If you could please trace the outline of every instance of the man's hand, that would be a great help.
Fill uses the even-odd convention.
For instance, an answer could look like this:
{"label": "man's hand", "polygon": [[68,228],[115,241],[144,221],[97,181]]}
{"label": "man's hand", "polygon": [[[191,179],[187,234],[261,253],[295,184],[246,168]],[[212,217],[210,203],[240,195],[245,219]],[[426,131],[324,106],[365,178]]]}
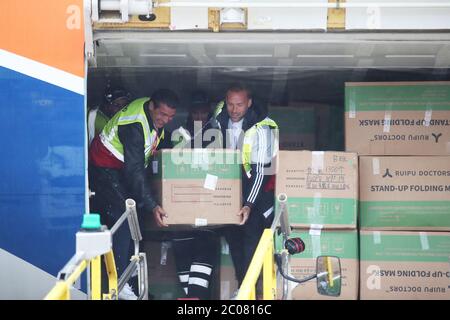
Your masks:
{"label": "man's hand", "polygon": [[240,216],[241,216],[241,223],[238,225],[244,225],[248,219],[251,211],[251,208],[248,206],[243,206],[237,215]]}
{"label": "man's hand", "polygon": [[168,217],[168,216],[161,206],[156,206],[153,210],[153,214],[155,221],[159,228],[160,227],[168,227],[168,226],[163,220],[163,219]]}

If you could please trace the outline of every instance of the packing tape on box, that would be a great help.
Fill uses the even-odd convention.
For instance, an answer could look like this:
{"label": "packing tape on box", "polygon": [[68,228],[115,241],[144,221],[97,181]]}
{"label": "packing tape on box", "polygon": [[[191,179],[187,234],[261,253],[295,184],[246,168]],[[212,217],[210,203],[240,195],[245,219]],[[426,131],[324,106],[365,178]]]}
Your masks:
{"label": "packing tape on box", "polygon": [[323,229],[323,225],[319,224],[312,224],[310,225],[309,234],[312,236],[320,236],[321,234],[321,230]]}
{"label": "packing tape on box", "polygon": [[321,192],[316,192],[315,194],[314,192],[313,205],[313,213],[314,219],[316,219],[320,216],[321,202],[322,195]]}
{"label": "packing tape on box", "polygon": [[321,171],[323,171],[324,163],[324,151],[313,151],[311,152],[312,158],[311,168],[313,174],[317,174]]}
{"label": "packing tape on box", "polygon": [[167,241],[163,241],[161,244],[161,255],[160,264],[162,265],[166,265],[167,263],[167,257],[168,251],[171,245],[171,243]]}
{"label": "packing tape on box", "polygon": [[153,174],[158,174],[158,162],[159,161],[155,160],[153,161],[152,162],[152,170]]}
{"label": "packing tape on box", "polygon": [[391,111],[386,109],[384,119],[384,123],[383,132],[388,133],[390,132],[390,125],[392,117]]}
{"label": "packing tape on box", "polygon": [[208,149],[205,149],[204,153],[203,151],[203,155],[202,160],[203,158],[202,165],[202,169],[204,170],[208,170],[209,168],[210,161],[209,157],[209,153],[206,150]]}
{"label": "packing tape on box", "polygon": [[424,124],[425,127],[429,127],[431,118],[432,118],[432,111],[431,107],[427,106],[427,110],[425,111]]}
{"label": "packing tape on box", "polygon": [[351,92],[350,96],[349,107],[349,118],[356,118],[356,105],[355,100],[356,96],[355,92]]}
{"label": "packing tape on box", "polygon": [[191,168],[195,168],[193,169],[199,168],[199,167],[201,164],[202,158],[203,160],[202,154],[198,151],[200,150],[193,150],[191,154],[192,158],[191,163]]}
{"label": "packing tape on box", "polygon": [[196,218],[195,221],[195,225],[196,227],[207,226],[208,224],[208,223],[207,219],[201,218]]}
{"label": "packing tape on box", "polygon": [[321,246],[320,235],[310,235],[311,239],[312,251],[312,255],[314,259],[321,255]]}
{"label": "packing tape on box", "polygon": [[209,166],[209,156],[207,151],[209,151],[206,149],[194,149],[192,153],[192,162],[191,167],[195,169],[199,168],[203,170],[208,170]]}
{"label": "packing tape on box", "polygon": [[379,158],[373,158],[372,161],[372,167],[373,175],[379,175],[380,173],[380,163]]}
{"label": "packing tape on box", "polygon": [[356,110],[354,109],[350,109],[349,112],[349,118],[353,119],[356,118]]}
{"label": "packing tape on box", "polygon": [[429,250],[429,244],[428,237],[426,232],[419,232],[420,237],[421,245],[422,250]]}
{"label": "packing tape on box", "polygon": [[381,232],[379,231],[374,231],[373,234],[373,240],[374,244],[380,244],[381,242]]}

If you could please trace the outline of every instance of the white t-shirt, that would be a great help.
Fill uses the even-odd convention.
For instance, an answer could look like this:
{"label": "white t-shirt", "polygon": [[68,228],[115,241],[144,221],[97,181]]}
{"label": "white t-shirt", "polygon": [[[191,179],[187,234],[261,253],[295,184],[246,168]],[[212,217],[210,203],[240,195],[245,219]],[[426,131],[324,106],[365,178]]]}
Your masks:
{"label": "white t-shirt", "polygon": [[243,120],[242,118],[239,122],[234,122],[230,119],[229,118],[228,126],[228,130],[231,130],[230,139],[231,137],[230,146],[232,149],[236,149],[240,147],[238,145],[239,141],[239,138],[242,132],[242,128]]}

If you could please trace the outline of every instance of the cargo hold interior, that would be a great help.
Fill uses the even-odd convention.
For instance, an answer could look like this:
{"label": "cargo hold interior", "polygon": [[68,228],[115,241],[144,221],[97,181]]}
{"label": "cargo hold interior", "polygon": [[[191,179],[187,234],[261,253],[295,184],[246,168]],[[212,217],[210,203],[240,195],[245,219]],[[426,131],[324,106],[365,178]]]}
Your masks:
{"label": "cargo hold interior", "polygon": [[344,33],[248,33],[231,32],[217,33],[114,31],[104,31],[95,33],[96,58],[88,70],[88,88],[87,92],[88,106],[97,105],[101,102],[106,83],[124,86],[134,98],[150,95],[153,90],[163,87],[171,88],[179,95],[181,102],[176,117],[168,128],[172,130],[184,124],[191,93],[198,89],[206,91],[213,105],[223,98],[226,87],[232,82],[241,81],[249,85],[253,92],[255,103],[269,109],[269,114],[280,126],[280,148],[295,150],[344,150],[344,112],[345,82],[396,81],[450,81],[450,48],[446,39],[450,38],[449,33]]}
{"label": "cargo hold interior", "polygon": [[[97,31],[94,35],[96,55],[89,65],[87,79],[87,105],[92,106],[100,104],[106,84],[120,85],[129,90],[133,98],[147,96],[160,87],[170,88],[179,95],[181,102],[174,120],[167,128],[173,130],[185,124],[191,93],[199,88],[209,95],[212,107],[223,98],[227,86],[238,81],[246,83],[253,90],[254,102],[268,110],[269,116],[277,122],[280,128],[280,150],[310,150],[345,151],[344,139],[345,82],[450,81],[450,34],[435,32],[395,32],[389,33],[341,32],[254,32],[250,33],[228,32],[215,33],[191,32],[107,31]],[[147,228],[144,221],[143,232],[144,239],[143,248],[149,258],[149,285],[154,299],[173,299],[183,295],[177,281],[174,262],[163,236]],[[215,280],[212,290],[214,297],[227,300],[237,286],[230,256],[221,252],[219,268],[214,273]],[[159,252],[169,252],[167,265],[161,265]],[[355,231],[344,235],[353,239],[357,236]],[[357,296],[357,292],[352,291],[351,296]]]}

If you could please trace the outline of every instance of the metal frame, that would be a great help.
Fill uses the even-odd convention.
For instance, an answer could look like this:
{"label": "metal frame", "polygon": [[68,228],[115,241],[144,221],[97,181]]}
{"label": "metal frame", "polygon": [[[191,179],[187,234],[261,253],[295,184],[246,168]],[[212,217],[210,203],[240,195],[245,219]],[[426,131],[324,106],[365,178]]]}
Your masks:
{"label": "metal frame", "polygon": [[[131,199],[125,200],[126,210],[110,230],[104,229],[97,231],[99,235],[106,232],[111,234],[111,249],[112,247],[112,237],[127,219],[130,228],[131,236],[134,242],[134,254],[130,260],[132,260],[118,280],[113,251],[110,249],[102,252],[105,243],[100,243],[100,247],[96,246],[95,241],[87,252],[79,251],[74,255],[58,274],[58,280],[54,288],[46,295],[45,300],[66,300],[70,299],[70,288],[79,278],[83,272],[87,268],[88,298],[94,300],[118,300],[118,293],[128,281],[137,269],[139,288],[139,300],[148,300],[148,282],[147,261],[145,253],[139,252],[139,243],[142,239],[136,209],[136,202]],[[108,284],[109,292],[105,294],[101,295],[101,256],[104,256],[105,263],[108,276]],[[83,233],[83,231],[79,231],[77,236]]]}

